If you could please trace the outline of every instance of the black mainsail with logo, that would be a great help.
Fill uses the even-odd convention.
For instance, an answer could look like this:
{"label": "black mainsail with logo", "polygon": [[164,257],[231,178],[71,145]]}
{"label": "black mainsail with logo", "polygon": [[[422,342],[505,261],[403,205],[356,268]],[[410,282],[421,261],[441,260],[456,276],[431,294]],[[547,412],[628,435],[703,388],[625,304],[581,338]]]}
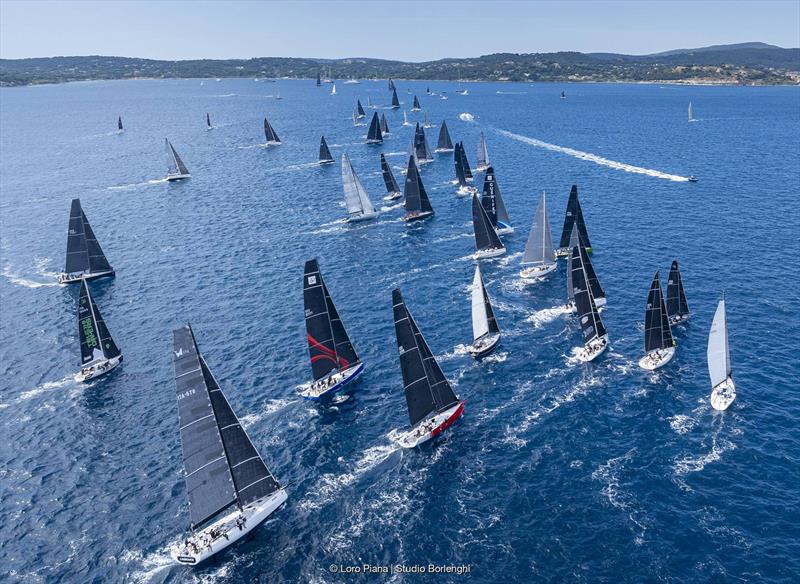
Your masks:
{"label": "black mainsail with logo", "polygon": [[85,279],[81,279],[81,283],[78,313],[78,325],[81,353],[81,367],[84,368],[119,357],[121,361],[121,352],[114,341],[90,293],[88,285]]}
{"label": "black mainsail with logo", "polygon": [[510,219],[502,197],[493,166],[490,165],[486,168],[481,202],[494,228],[499,229],[509,229],[511,225]]}
{"label": "black mainsail with logo", "polygon": [[592,341],[605,336],[607,332],[596,305],[589,285],[584,265],[585,251],[579,245],[572,248],[571,254],[572,270],[572,280],[577,314],[586,346]]}

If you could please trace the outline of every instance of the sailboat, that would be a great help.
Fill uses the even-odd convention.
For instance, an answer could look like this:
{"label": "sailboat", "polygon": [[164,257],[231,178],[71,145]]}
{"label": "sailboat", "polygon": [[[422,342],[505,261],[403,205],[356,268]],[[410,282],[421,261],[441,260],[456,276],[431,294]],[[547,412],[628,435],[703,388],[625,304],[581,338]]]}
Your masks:
{"label": "sailboat", "polygon": [[437,145],[436,152],[449,152],[454,150],[454,149],[446,122],[443,120],[440,128]]}
{"label": "sailboat", "polygon": [[331,91],[331,95],[335,95],[337,94],[336,90],[336,86],[335,83],[333,83]]}
{"label": "sailboat", "polygon": [[403,126],[410,126],[412,125],[408,120],[406,111],[404,109],[403,116]]}
{"label": "sailboat", "polygon": [[344,84],[360,84],[360,82],[358,79],[354,78],[351,78],[345,81],[344,80]]}
{"label": "sailboat", "polygon": [[423,219],[433,215],[434,211],[424,187],[418,168],[413,155],[412,154],[409,158],[405,182],[404,192],[405,202],[405,213],[402,219],[407,222]]}
{"label": "sailboat", "polygon": [[380,124],[380,128],[383,135],[389,134],[390,132],[388,125],[388,122],[385,113],[381,113]]}
{"label": "sailboat", "polygon": [[383,153],[380,156],[381,169],[383,178],[386,188],[387,193],[383,200],[389,201],[401,198],[403,194]]}
{"label": "sailboat", "polygon": [[421,108],[420,103],[416,95],[414,95],[412,108],[411,110],[412,112],[416,112],[421,111]]}
{"label": "sailboat", "polygon": [[347,222],[356,222],[371,219],[377,217],[377,212],[372,204],[364,187],[354,170],[347,154],[343,153],[341,165],[343,186],[346,207],[348,215]]}
{"label": "sailboat", "polygon": [[462,161],[462,166],[467,181],[470,182],[473,180],[473,176],[466,154],[463,142],[463,140],[460,144],[459,154]]}
{"label": "sailboat", "polygon": [[468,184],[464,164],[465,156],[462,157],[463,143],[457,143],[455,147],[454,156],[454,160],[456,177],[459,187],[456,192],[458,196],[472,196],[478,193],[475,187]]}
{"label": "sailboat", "polygon": [[81,278],[81,283],[78,313],[78,325],[81,353],[81,370],[75,377],[76,382],[84,382],[107,373],[117,366],[123,359],[121,352],[115,343],[90,293],[86,278]]}
{"label": "sailboat", "polygon": [[383,142],[382,132],[381,131],[379,118],[377,112],[374,112],[369,128],[368,133],[366,139],[366,144],[379,144]]}
{"label": "sailboat", "polygon": [[424,114],[424,118],[423,122],[422,127],[428,129],[433,127],[433,125],[429,123],[427,112]]}
{"label": "sailboat", "polygon": [[415,130],[414,148],[418,162],[424,164],[433,161],[434,157],[426,138],[423,128],[417,122]]}
{"label": "sailboat", "polygon": [[318,261],[314,259],[306,262],[303,279],[303,288],[306,330],[312,371],[314,380],[299,393],[304,399],[318,400],[331,395],[342,389],[360,376],[364,369],[364,365],[352,345],[320,271]]}
{"label": "sailboat", "polygon": [[68,227],[68,234],[66,258],[64,272],[59,275],[58,280],[61,284],[71,283],[108,276],[112,276],[116,273],[109,263],[81,207],[80,199],[72,199]]}
{"label": "sailboat", "polygon": [[165,138],[165,143],[167,158],[168,171],[166,177],[167,181],[171,182],[191,178],[191,174],[174,148],[167,138]]}
{"label": "sailboat", "polygon": [[318,70],[316,78],[316,86],[319,87],[321,86],[321,76]]}
{"label": "sailboat", "polygon": [[484,135],[482,131],[481,133],[477,149],[476,170],[481,171],[486,170],[490,165],[489,157]]}
{"label": "sailboat", "polygon": [[121,118],[121,116],[118,116],[118,132],[123,132],[124,130]]}
{"label": "sailboat", "polygon": [[400,108],[400,103],[397,94],[396,90],[393,85],[392,88],[392,94],[391,107],[392,109],[396,109]]}
{"label": "sailboat", "polygon": [[513,233],[514,229],[510,222],[509,216],[503,200],[493,167],[490,165],[486,169],[481,202],[488,215],[491,223],[499,235]]}
{"label": "sailboat", "polygon": [[363,122],[360,122],[356,112],[355,107],[352,113],[352,119],[354,127],[364,126],[367,125]]}
{"label": "sailboat", "polygon": [[693,108],[692,103],[690,100],[688,107],[688,122],[693,122],[697,120],[693,117]]}
{"label": "sailboat", "polygon": [[492,306],[483,282],[479,266],[476,265],[472,287],[471,300],[473,338],[473,344],[467,349],[473,358],[480,359],[490,354],[498,345],[501,337]]}
{"label": "sailboat", "polygon": [[365,111],[362,106],[359,99],[358,101],[357,99],[356,110],[356,114],[359,119],[362,119],[366,117]]}
{"label": "sailboat", "polygon": [[377,107],[371,100],[371,96],[368,96],[368,108],[371,109],[377,109]]}
{"label": "sailboat", "polygon": [[265,116],[264,121],[264,129],[266,140],[266,145],[280,145],[281,141],[274,129],[269,122]]}
{"label": "sailboat", "polygon": [[546,204],[546,196],[543,191],[538,205],[528,240],[526,244],[522,261],[523,268],[520,274],[522,279],[537,281],[556,269],[556,264]]}
{"label": "sailboat", "polygon": [[565,91],[562,90],[561,92],[560,99],[565,100],[566,98],[566,96]]}
{"label": "sailboat", "polygon": [[394,320],[406,401],[411,425],[411,429],[400,434],[394,439],[402,448],[413,448],[426,442],[439,435],[459,418],[464,410],[464,402],[457,397],[442,371],[405,304],[399,289],[394,289],[392,293]]}
{"label": "sailboat", "polygon": [[283,99],[279,92],[278,91],[275,97],[276,100],[281,100]]}
{"label": "sailboat", "polygon": [[392,91],[396,91],[395,83],[394,83],[393,79],[389,78],[388,81],[388,89]]}
{"label": "sailboat", "polygon": [[580,252],[584,249],[579,245],[572,248],[571,256],[572,268],[572,280],[574,291],[575,303],[579,322],[584,339],[584,347],[577,352],[577,359],[586,362],[593,360],[608,347],[608,334],[603,323],[591,292],[583,261],[585,255]]}
{"label": "sailboat", "polygon": [[484,208],[476,194],[472,198],[472,213],[474,232],[476,244],[476,252],[473,256],[474,259],[479,259],[495,257],[505,253],[506,249],[492,225],[490,220]]}
{"label": "sailboat", "polygon": [[207,112],[206,119],[207,125],[207,129],[209,130],[213,129],[210,118],[210,114],[208,113]]}
{"label": "sailboat", "polygon": [[720,300],[713,319],[707,346],[707,360],[712,389],[710,400],[712,407],[717,410],[726,410],[736,398],[736,390],[732,375],[728,337],[725,300],[723,293],[723,298]]}
{"label": "sailboat", "polygon": [[332,156],[324,136],[325,135],[321,136],[319,151],[319,158],[318,162],[321,164],[327,164],[334,163],[335,161]]}
{"label": "sailboat", "polygon": [[661,288],[660,271],[656,271],[648,295],[645,316],[644,347],[646,355],[639,360],[639,366],[644,369],[652,371],[665,365],[671,360],[675,352],[675,342],[672,334],[668,315]]}
{"label": "sailboat", "polygon": [[676,324],[689,319],[690,313],[677,260],[673,260],[668,278],[666,306],[669,317],[670,324]]}
{"label": "sailboat", "polygon": [[287,492],[270,472],[241,424],[200,352],[190,325],[173,329],[173,351],[178,411],[183,456],[184,474],[189,504],[191,535],[170,549],[170,556],[179,564],[196,565],[233,544],[256,528],[287,500]]}
{"label": "sailboat", "polygon": [[570,252],[569,241],[573,225],[577,225],[579,235],[582,247],[586,249],[587,253],[591,253],[592,249],[579,200],[577,186],[572,185],[566,209],[565,217],[559,247],[556,251],[556,257],[564,257],[568,256]]}

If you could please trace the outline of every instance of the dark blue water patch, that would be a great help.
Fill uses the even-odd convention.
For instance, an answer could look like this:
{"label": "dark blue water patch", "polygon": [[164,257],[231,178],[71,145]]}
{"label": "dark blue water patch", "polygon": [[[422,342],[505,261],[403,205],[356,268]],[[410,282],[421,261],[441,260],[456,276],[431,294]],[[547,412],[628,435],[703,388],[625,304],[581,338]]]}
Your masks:
{"label": "dark blue water patch", "polygon": [[[111,581],[340,582],[348,578],[329,573],[329,565],[469,564],[471,581],[791,581],[800,571],[800,477],[798,473],[796,315],[797,185],[799,175],[800,95],[795,88],[660,87],[653,85],[570,85],[560,101],[561,86],[472,84],[466,97],[446,83],[398,83],[408,111],[413,89],[435,125],[446,119],[454,140],[464,140],[472,165],[482,130],[516,231],[505,239],[510,252],[481,266],[504,336],[497,353],[479,365],[468,358],[473,241],[469,199],[456,198],[452,154],[440,154],[421,170],[436,216],[408,227],[398,206],[384,202],[378,154],[384,152],[400,181],[414,127],[402,127],[402,111],[384,109],[392,132],[381,146],[365,146],[366,127],[354,127],[349,117],[356,98],[389,104],[385,81],[340,86],[336,97],[306,81],[184,80],[87,83],[0,90],[0,269],[0,355],[3,482],[1,572],[9,581]],[[172,327],[190,321],[201,349],[271,470],[290,487],[288,504],[245,542],[198,569],[171,566],[165,550],[188,531],[170,349]],[[539,195],[546,190],[556,238],[571,184],[578,184],[597,271],[610,300],[603,314],[612,341],[609,351],[594,364],[580,365],[571,355],[581,336],[571,316],[563,314],[565,266],[537,285],[521,285],[518,264]],[[424,335],[467,407],[464,417],[436,443],[412,452],[400,451],[390,437],[407,424],[391,311],[391,289],[399,285]],[[63,261],[69,200],[78,196],[118,276],[93,283],[93,295],[126,359],[111,375],[82,386],[71,381],[79,360],[75,316],[77,289],[54,284]],[[342,403],[319,406],[297,398],[296,388],[310,379],[302,316],[302,267],[315,256],[367,370]],[[667,368],[648,374],[639,369],[645,301],[652,273],[679,259],[693,318],[675,329],[677,355]],[[724,415],[711,411],[705,353],[709,324],[723,288],[726,293],[737,401]],[[345,225],[339,165],[314,165],[323,132],[337,161],[345,150],[381,214],[371,223]],[[164,136],[171,140],[193,174],[191,181],[165,184]],[[282,146],[264,148],[264,115],[283,139]],[[447,101],[424,95],[425,85],[449,92]],[[393,582],[426,580],[418,575],[395,575]],[[698,122],[685,121],[690,99]],[[126,132],[115,132],[116,115],[122,115]],[[205,130],[205,112],[210,112],[215,129]]]}

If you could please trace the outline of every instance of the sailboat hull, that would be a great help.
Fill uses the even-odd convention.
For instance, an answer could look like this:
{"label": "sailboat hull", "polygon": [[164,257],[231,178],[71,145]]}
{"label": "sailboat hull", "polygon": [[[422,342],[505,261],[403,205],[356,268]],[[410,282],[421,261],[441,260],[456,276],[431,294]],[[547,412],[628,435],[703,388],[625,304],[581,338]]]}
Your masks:
{"label": "sailboat hull", "polygon": [[477,193],[477,189],[475,187],[467,186],[460,186],[456,192],[457,196],[462,197],[471,197]]}
{"label": "sailboat hull", "polygon": [[405,448],[414,448],[432,439],[441,434],[459,418],[463,414],[465,402],[461,401],[452,407],[420,423],[409,431],[403,434],[396,439],[396,443]]}
{"label": "sailboat hull", "polygon": [[89,273],[63,273],[58,276],[58,282],[61,284],[80,283],[81,279],[90,280],[106,277],[112,277],[116,274],[114,270],[108,270],[108,271]]}
{"label": "sailboat hull", "polygon": [[[252,531],[262,523],[287,500],[288,495],[284,489],[280,489],[267,497],[257,500],[246,506],[240,511],[236,509],[202,530],[195,533],[187,540],[192,544],[193,549],[183,543],[173,547],[169,553],[176,563],[184,565],[196,565],[225,549]],[[236,520],[241,517],[245,518],[245,523],[241,528],[236,525]],[[212,538],[211,532],[218,533],[217,538]]]}
{"label": "sailboat hull", "polygon": [[498,222],[498,224],[496,228],[496,232],[500,235],[505,235],[510,234],[514,232],[514,228],[510,225],[502,222]]}
{"label": "sailboat hull", "polygon": [[396,200],[402,198],[403,194],[402,192],[394,192],[387,194],[384,198],[384,200],[389,201]]}
{"label": "sailboat hull", "polygon": [[407,222],[411,222],[425,219],[435,214],[431,211],[427,211],[423,212],[413,212],[407,213],[402,217],[403,221]]}
{"label": "sailboat hull", "polygon": [[333,395],[358,378],[364,370],[364,364],[360,362],[356,365],[325,379],[335,379],[335,382],[331,385],[326,386],[319,381],[311,384],[299,393],[305,399],[313,401],[318,401]]}
{"label": "sailboat hull", "polygon": [[639,360],[639,366],[643,369],[650,371],[657,369],[664,366],[670,361],[671,361],[675,353],[675,347],[667,347],[669,348],[653,351],[652,351]]}
{"label": "sailboat hull", "polygon": [[724,382],[713,388],[710,398],[710,403],[715,410],[724,411],[732,404],[736,397],[736,390],[734,382],[732,378],[728,377]]}
{"label": "sailboat hull", "polygon": [[502,247],[500,248],[494,248],[479,250],[474,253],[472,257],[475,259],[486,259],[494,257],[497,257],[506,253],[506,247]]}
{"label": "sailboat hull", "polygon": [[165,179],[169,182],[173,182],[191,178],[191,174],[185,173],[187,174],[168,174]]}
{"label": "sailboat hull", "polygon": [[479,360],[487,356],[493,352],[499,344],[501,339],[500,333],[492,335],[486,335],[476,340],[467,350],[474,359]]}
{"label": "sailboat hull", "polygon": [[123,361],[123,356],[120,355],[111,359],[105,360],[92,366],[87,370],[83,370],[75,375],[75,381],[79,383],[86,382],[90,380],[101,376],[108,373],[119,365]]}
{"label": "sailboat hull", "polygon": [[435,152],[440,153],[454,152],[454,148],[437,148],[436,147]]}
{"label": "sailboat hull", "polygon": [[379,215],[376,213],[364,213],[358,214],[348,216],[345,221],[349,223],[359,222],[368,220],[373,219]]}
{"label": "sailboat hull", "polygon": [[682,315],[674,315],[670,317],[669,322],[670,320],[670,325],[674,325],[679,324],[686,321],[690,318],[690,314],[684,314]]}
{"label": "sailboat hull", "polygon": [[317,162],[321,165],[326,165],[335,163],[335,160],[331,159],[329,160],[321,160]]}
{"label": "sailboat hull", "polygon": [[602,337],[596,338],[591,341],[578,351],[577,358],[583,362],[589,362],[597,358],[601,354],[603,353],[608,346],[608,335],[603,335]]}
{"label": "sailboat hull", "polygon": [[535,282],[540,280],[555,270],[558,265],[554,262],[550,263],[545,263],[522,269],[519,276],[524,280]]}

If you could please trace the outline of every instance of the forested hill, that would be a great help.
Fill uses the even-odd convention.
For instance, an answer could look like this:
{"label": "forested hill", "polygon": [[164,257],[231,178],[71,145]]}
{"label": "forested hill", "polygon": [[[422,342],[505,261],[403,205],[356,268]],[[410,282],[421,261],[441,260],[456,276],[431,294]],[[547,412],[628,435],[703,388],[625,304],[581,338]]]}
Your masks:
{"label": "forested hill", "polygon": [[334,59],[265,57],[242,60],[200,60],[168,61],[121,57],[83,56],[0,60],[0,85],[6,86],[104,79],[244,77],[275,78],[314,78],[319,72],[337,79],[358,78],[379,78],[482,81],[663,82],[746,84],[800,84],[800,48],[787,49],[761,43],[743,43],[694,49],[682,49],[651,55],[638,56],[608,53],[585,53],[571,52],[514,54],[502,53],[470,58],[451,58],[419,63],[362,58]]}

